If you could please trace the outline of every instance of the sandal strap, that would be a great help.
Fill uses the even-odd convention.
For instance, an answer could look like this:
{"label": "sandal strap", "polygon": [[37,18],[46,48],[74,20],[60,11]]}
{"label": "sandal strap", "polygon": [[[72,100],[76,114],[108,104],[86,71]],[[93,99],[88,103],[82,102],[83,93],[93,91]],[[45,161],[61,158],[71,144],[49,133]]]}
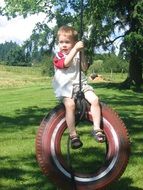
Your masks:
{"label": "sandal strap", "polygon": [[70,136],[71,142],[71,147],[74,149],[80,148],[83,144],[80,139],[78,135],[72,135],[74,136]]}
{"label": "sandal strap", "polygon": [[78,138],[80,137],[77,135],[73,135],[69,137],[71,138],[69,139]]}
{"label": "sandal strap", "polygon": [[[100,142],[104,142],[105,140],[105,135],[103,130],[101,129],[96,129],[98,130],[94,130],[93,129],[92,134],[97,141]],[[101,137],[102,140],[100,140]]]}
{"label": "sandal strap", "polygon": [[92,130],[95,132],[93,133],[99,133],[97,132],[103,133],[105,132],[101,129]]}

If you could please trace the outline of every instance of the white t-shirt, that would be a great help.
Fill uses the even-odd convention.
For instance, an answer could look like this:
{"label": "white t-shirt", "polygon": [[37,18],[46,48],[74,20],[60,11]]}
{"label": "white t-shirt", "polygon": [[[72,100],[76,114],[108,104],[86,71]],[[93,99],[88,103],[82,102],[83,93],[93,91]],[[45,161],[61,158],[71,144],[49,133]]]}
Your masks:
{"label": "white t-shirt", "polygon": [[[56,96],[58,99],[62,99],[64,97],[72,97],[73,87],[74,85],[78,85],[79,83],[79,73],[80,75],[79,68],[79,64],[80,62],[79,57],[79,53],[77,53],[73,59],[71,65],[67,68],[59,68],[55,67],[55,73],[52,84],[53,84],[53,86]],[[87,84],[87,80],[85,75],[81,70],[81,83],[83,84]],[[66,56],[67,55],[63,55],[65,59]],[[56,56],[60,59],[60,57]]]}

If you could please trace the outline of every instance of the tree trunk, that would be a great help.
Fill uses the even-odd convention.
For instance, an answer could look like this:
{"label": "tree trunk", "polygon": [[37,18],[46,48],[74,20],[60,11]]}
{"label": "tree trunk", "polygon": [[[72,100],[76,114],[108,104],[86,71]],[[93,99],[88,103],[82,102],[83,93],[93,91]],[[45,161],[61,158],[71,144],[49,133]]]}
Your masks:
{"label": "tree trunk", "polygon": [[[143,83],[143,78],[142,74],[143,70],[143,48],[143,40],[142,36],[143,32],[142,27],[142,20],[141,13],[139,16],[141,9],[138,8],[138,12],[137,9],[136,10],[137,5],[140,6],[142,5],[140,4],[135,4],[140,1],[129,1],[130,5],[129,3],[128,9],[129,7],[128,13],[128,17],[130,25],[130,29],[128,32],[128,39],[126,45],[128,47],[126,47],[130,56],[129,73],[127,74],[129,74],[126,80],[124,83],[125,85],[126,83],[129,88],[132,85],[134,85],[137,91],[141,91],[141,87]],[[137,14],[138,13],[138,16]]]}
{"label": "tree trunk", "polygon": [[133,84],[138,92],[139,91],[141,90],[141,86],[143,83],[142,68],[143,70],[141,61],[140,57],[141,56],[134,53],[131,53],[130,56],[131,59],[130,60],[129,67],[129,71],[127,79],[123,82],[121,86],[125,88],[130,88]]}
{"label": "tree trunk", "polygon": [[136,87],[141,87],[142,83],[143,83],[142,72],[142,64],[140,59],[140,55],[138,55],[131,53],[131,58],[129,68],[129,77],[130,77],[132,82],[134,83]]}

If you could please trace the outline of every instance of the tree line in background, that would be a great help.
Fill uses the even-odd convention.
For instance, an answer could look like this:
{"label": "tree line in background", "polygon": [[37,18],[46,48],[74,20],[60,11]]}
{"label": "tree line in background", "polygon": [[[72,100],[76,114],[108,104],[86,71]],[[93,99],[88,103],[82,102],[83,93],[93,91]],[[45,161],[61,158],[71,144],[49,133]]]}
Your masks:
{"label": "tree line in background", "polygon": [[[123,40],[120,46],[120,53],[118,58],[122,57],[129,62],[128,72],[128,76],[123,84],[125,87],[129,87],[133,84],[139,89],[143,83],[143,78],[142,74],[143,70],[143,14],[143,0],[104,0],[100,1],[96,0],[83,0],[84,7],[83,22],[83,35],[86,42],[86,48],[87,54],[91,64],[95,58],[95,53],[97,48],[101,48],[105,51],[109,51],[112,55],[115,50],[115,42],[119,39]],[[47,55],[51,55],[54,46],[56,42],[56,34],[58,29],[61,25],[65,25],[70,24],[80,31],[80,21],[81,1],[77,0],[39,0],[18,1],[12,0],[5,0],[5,7],[0,9],[0,13],[10,18],[15,17],[19,15],[26,17],[30,14],[33,14],[42,12],[46,14],[45,20],[41,23],[37,24],[30,39],[26,41],[23,47],[26,55],[27,52],[27,57],[25,61],[29,61],[31,58],[31,51],[33,57],[35,56],[36,60],[46,50]],[[48,23],[56,20],[56,25],[49,27]]]}
{"label": "tree line in background", "polygon": [[40,62],[45,52],[46,51],[36,50],[38,51],[32,50],[28,50],[24,42],[24,45],[20,46],[20,45],[16,43],[11,41],[12,42],[7,42],[0,44],[0,64],[2,64],[14,66],[30,66],[33,64],[31,63],[36,61],[37,63]]}
{"label": "tree line in background", "polygon": [[[48,74],[46,75],[52,76],[54,72],[53,63],[52,64],[52,59],[53,53],[49,54],[44,50],[38,50],[29,52],[26,48],[25,50],[25,43],[22,47],[14,42],[7,42],[3,44],[0,44],[0,64],[12,66],[42,66],[43,68],[43,74]],[[118,56],[113,53],[107,53],[105,54],[95,54],[93,59],[93,63],[91,65],[89,62],[90,69],[90,73],[101,73],[106,72],[127,73],[128,71],[128,62],[125,60],[119,55]]]}

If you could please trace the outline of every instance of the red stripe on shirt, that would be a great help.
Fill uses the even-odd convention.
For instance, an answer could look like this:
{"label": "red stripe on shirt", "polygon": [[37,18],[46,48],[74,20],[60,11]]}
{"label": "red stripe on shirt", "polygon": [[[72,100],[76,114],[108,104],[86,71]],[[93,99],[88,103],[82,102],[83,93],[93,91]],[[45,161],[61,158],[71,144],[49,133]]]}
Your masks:
{"label": "red stripe on shirt", "polygon": [[53,60],[53,63],[55,67],[59,69],[63,69],[65,67],[64,64],[65,56],[62,52],[58,52],[58,56],[55,56]]}

